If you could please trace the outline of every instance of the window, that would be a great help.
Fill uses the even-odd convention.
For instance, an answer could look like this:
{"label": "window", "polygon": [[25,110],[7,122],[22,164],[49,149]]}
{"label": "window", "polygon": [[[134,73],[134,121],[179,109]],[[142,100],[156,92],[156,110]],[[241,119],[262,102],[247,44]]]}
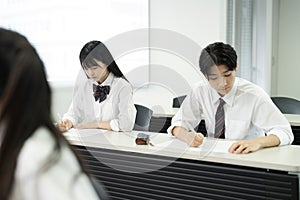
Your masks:
{"label": "window", "polygon": [[[26,36],[36,48],[45,64],[49,82],[66,82],[72,85],[75,80],[80,67],[79,58],[79,53],[83,45],[87,42],[93,40],[99,40],[103,42],[121,33],[135,29],[148,27],[148,0],[129,0],[125,1],[121,0],[66,0],[62,1],[58,0],[2,0],[0,3],[0,25],[5,28],[9,28],[17,31]],[[133,63],[138,63],[142,60],[147,60],[148,56],[148,52],[136,54],[138,56],[129,56],[127,60],[125,53],[120,62],[126,66],[126,62]],[[124,73],[131,69],[122,69],[121,65],[119,66]],[[136,60],[131,59],[136,58]]]}
{"label": "window", "polygon": [[270,93],[271,87],[271,64],[272,30],[272,2],[264,0],[227,0],[227,32],[226,38],[228,43],[235,47],[238,55],[238,62],[239,68],[237,75],[254,83],[262,87],[268,93]]}
{"label": "window", "polygon": [[237,52],[238,56],[238,64],[240,67],[237,73],[237,75],[250,81],[255,81],[255,68],[253,67],[252,60],[253,38],[253,0],[242,0],[240,1],[228,0],[227,9],[227,42],[233,46],[234,46]]}

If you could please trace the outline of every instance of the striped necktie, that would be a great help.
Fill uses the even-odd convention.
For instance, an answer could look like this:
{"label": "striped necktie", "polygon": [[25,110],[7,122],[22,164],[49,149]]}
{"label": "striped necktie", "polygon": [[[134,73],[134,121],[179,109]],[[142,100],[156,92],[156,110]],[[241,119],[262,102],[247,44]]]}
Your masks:
{"label": "striped necktie", "polygon": [[225,132],[225,117],[224,110],[223,105],[224,107],[225,101],[221,98],[220,97],[220,102],[216,112],[215,119],[215,133],[214,137],[217,138],[225,138],[224,134]]}

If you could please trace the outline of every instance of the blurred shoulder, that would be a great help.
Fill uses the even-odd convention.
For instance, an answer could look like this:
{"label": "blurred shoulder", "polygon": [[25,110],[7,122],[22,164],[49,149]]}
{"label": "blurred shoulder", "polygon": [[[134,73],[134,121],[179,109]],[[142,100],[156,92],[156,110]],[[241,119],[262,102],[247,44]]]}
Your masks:
{"label": "blurred shoulder", "polygon": [[238,81],[238,88],[237,88],[239,92],[250,94],[257,96],[264,95],[264,96],[266,95],[268,96],[265,90],[261,87],[249,81],[242,78],[236,77],[236,81]]}
{"label": "blurred shoulder", "polygon": [[111,87],[116,87],[121,89],[124,88],[130,88],[128,89],[132,90],[132,86],[128,81],[121,77],[118,77],[114,76],[113,79],[113,86]]}

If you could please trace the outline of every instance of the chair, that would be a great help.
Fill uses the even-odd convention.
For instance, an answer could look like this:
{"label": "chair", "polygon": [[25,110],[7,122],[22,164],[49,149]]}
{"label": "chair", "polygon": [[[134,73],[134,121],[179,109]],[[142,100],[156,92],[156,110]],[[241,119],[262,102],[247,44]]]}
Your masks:
{"label": "chair", "polygon": [[299,100],[287,97],[271,97],[271,98],[273,102],[283,114],[300,114],[300,102]]}
{"label": "chair", "polygon": [[180,96],[173,98],[173,102],[172,107],[175,108],[179,108],[184,100],[186,96],[187,95],[182,95],[184,96]]}
{"label": "chair", "polygon": [[146,107],[141,105],[135,104],[136,109],[137,111],[135,123],[133,130],[142,131],[149,131],[150,122],[153,112],[152,110]]}

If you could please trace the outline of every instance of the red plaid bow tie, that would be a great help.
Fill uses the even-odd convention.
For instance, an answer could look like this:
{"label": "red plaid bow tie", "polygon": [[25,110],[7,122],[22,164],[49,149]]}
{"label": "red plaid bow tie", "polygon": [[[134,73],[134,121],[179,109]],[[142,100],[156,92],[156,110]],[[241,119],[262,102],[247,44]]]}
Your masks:
{"label": "red plaid bow tie", "polygon": [[108,94],[109,94],[110,90],[110,86],[108,85],[102,86],[93,84],[93,90],[94,94],[93,95],[95,99],[95,101],[98,101],[99,99],[99,103],[100,103],[106,99]]}

